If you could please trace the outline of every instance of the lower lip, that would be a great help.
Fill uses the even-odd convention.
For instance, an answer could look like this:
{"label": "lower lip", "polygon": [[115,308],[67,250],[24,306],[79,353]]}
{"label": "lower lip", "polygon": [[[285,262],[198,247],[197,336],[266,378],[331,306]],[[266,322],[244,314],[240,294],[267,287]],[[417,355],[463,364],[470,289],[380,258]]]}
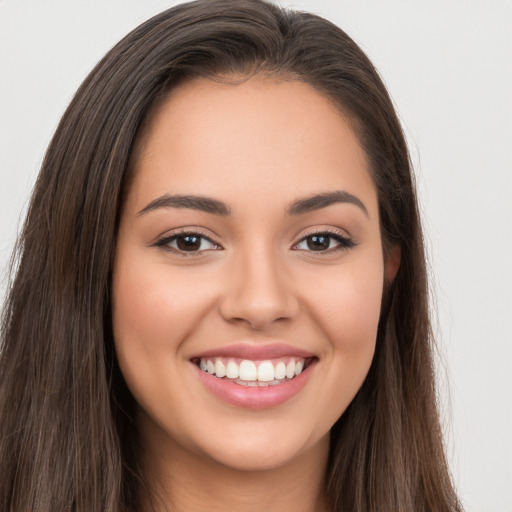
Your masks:
{"label": "lower lip", "polygon": [[311,374],[316,363],[314,359],[302,373],[290,380],[272,386],[252,387],[242,385],[234,383],[226,379],[218,378],[202,370],[194,364],[201,380],[204,384],[212,393],[225,402],[229,403],[238,407],[242,407],[254,409],[260,409],[276,407],[286,402],[300,392],[307,382]]}

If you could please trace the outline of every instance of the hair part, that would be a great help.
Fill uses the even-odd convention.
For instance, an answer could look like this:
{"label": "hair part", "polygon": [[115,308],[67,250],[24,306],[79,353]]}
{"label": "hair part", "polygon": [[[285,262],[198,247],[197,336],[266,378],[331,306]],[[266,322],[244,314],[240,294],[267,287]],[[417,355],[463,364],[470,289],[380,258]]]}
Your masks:
{"label": "hair part", "polygon": [[202,0],[176,6],[148,20],[125,37],[98,64],[82,84],[62,118],[46,154],[35,188],[17,250],[19,265],[3,312],[0,369],[0,507],[10,511],[137,511],[140,498],[146,491],[137,440],[134,400],[123,379],[115,356],[110,313],[112,268],[119,217],[130,174],[130,163],[137,137],[151,112],[178,84],[198,78],[224,80],[261,74],[306,82],[332,101],[351,122],[365,151],[378,196],[384,255],[393,247],[401,248],[401,264],[394,281],[386,283],[374,361],[362,388],[332,430],[327,492],[333,511],[376,512],[380,510],[453,512],[461,510],[448,473],[437,409],[423,241],[407,146],[392,103],[376,70],[358,46],[339,28],[316,15],[283,9],[259,0]]}

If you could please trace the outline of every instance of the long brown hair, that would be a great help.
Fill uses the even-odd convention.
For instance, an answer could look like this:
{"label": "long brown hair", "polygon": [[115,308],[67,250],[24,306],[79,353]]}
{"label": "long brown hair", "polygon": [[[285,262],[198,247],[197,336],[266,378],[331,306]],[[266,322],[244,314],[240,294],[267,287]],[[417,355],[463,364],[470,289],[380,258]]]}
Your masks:
{"label": "long brown hair", "polygon": [[151,108],[179,82],[197,77],[219,78],[263,72],[275,76],[307,82],[331,100],[350,119],[365,151],[378,193],[384,254],[393,244],[401,247],[401,265],[394,282],[386,284],[374,360],[365,382],[347,410],[332,429],[327,491],[333,510],[366,512],[461,511],[449,474],[437,412],[423,242],[407,147],[394,108],[382,81],[364,53],[342,30],[316,15],[282,9],[260,0],[201,0],[169,9],[137,27],[107,54],[84,81],[61,120],[43,162],[17,248],[14,277],[3,314],[0,371],[0,509],[7,511],[135,511],[145,480],[140,469],[136,427],[133,422],[134,402],[117,367],[110,319],[111,273],[120,211],[128,177],[130,156],[138,131]]}

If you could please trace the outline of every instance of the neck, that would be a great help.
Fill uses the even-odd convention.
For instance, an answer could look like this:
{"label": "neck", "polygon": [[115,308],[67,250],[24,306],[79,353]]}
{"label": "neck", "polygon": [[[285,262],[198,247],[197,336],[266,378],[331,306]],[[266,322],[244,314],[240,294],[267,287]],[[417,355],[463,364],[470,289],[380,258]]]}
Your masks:
{"label": "neck", "polygon": [[259,470],[240,470],[226,466],[210,458],[198,456],[173,443],[152,443],[143,449],[147,479],[153,495],[145,501],[143,511],[148,512],[205,512],[224,512],[229,509],[244,512],[259,510],[270,512],[289,510],[296,512],[327,512],[328,508],[325,498],[325,471],[328,457],[329,441],[327,437],[282,466]]}

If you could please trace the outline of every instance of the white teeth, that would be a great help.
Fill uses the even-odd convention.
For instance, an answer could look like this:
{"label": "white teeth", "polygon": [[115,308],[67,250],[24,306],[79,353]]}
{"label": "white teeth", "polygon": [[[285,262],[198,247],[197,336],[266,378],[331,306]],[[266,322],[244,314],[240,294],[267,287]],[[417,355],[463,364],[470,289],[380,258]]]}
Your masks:
{"label": "white teeth", "polygon": [[264,361],[258,366],[257,373],[258,381],[263,382],[269,382],[274,380],[274,369],[273,364],[269,361]]}
{"label": "white teeth", "polygon": [[215,363],[215,373],[217,377],[221,378],[225,376],[226,374],[226,368],[223,362],[219,359],[217,359]]}
{"label": "white teeth", "polygon": [[239,370],[239,379],[246,381],[257,381],[257,368],[254,362],[248,360],[244,360],[240,363]]}
{"label": "white teeth", "polygon": [[279,362],[275,367],[274,371],[274,375],[275,379],[281,380],[285,378],[286,376],[286,366],[283,362]]}
{"label": "white teeth", "polygon": [[230,379],[237,379],[239,376],[239,367],[234,361],[230,361],[227,363],[226,372],[226,376]]}
{"label": "white teeth", "polygon": [[286,377],[290,379],[294,377],[295,375],[295,362],[293,358],[287,365],[286,370]]}
{"label": "white teeth", "polygon": [[286,364],[284,361],[273,362],[269,360],[259,362],[255,362],[250,360],[242,360],[239,365],[235,360],[226,361],[219,357],[210,359],[206,358],[201,358],[199,362],[200,369],[219,378],[226,378],[234,380],[238,380],[238,383],[250,386],[264,386],[278,384],[285,379],[289,380],[301,374],[304,368],[305,361],[301,358],[290,358]]}

